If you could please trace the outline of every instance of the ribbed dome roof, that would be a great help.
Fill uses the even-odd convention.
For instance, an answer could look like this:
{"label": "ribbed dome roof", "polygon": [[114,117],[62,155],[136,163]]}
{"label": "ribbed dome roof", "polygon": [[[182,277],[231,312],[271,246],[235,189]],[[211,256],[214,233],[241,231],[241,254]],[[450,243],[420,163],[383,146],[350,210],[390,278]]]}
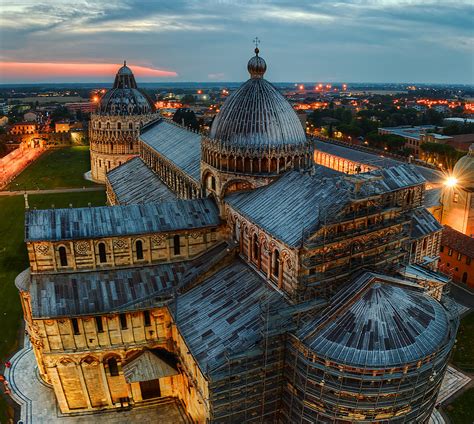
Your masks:
{"label": "ribbed dome roof", "polygon": [[361,296],[353,302],[351,306],[343,311],[308,340],[310,347],[316,354],[337,362],[352,365],[372,367],[384,367],[415,362],[435,352],[445,339],[448,333],[448,317],[442,306],[427,294],[385,283],[376,282],[371,284]]}
{"label": "ribbed dome roof", "polygon": [[113,88],[103,95],[100,101],[99,110],[99,114],[122,115],[132,115],[152,113],[155,109],[152,100],[144,93],[139,90],[132,71],[125,63],[119,70],[116,75]]}
{"label": "ribbed dome roof", "polygon": [[255,49],[256,54],[248,63],[248,68],[251,78],[228,98],[215,118],[210,131],[211,138],[232,143],[240,147],[248,147],[265,149],[290,145],[301,146],[305,144],[306,140],[305,132],[300,121],[292,107],[276,88],[263,78],[266,68],[266,62],[258,55],[259,49]]}
{"label": "ribbed dome roof", "polygon": [[455,176],[459,182],[460,185],[465,188],[474,187],[474,144],[471,144],[468,154],[460,158],[453,168],[453,176]]}

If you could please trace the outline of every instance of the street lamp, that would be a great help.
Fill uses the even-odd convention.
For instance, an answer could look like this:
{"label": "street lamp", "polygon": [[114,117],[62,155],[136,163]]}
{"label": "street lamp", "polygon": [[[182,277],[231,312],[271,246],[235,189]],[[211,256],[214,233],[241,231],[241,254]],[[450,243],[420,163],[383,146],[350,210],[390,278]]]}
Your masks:
{"label": "street lamp", "polygon": [[458,182],[458,180],[457,178],[453,176],[449,176],[445,181],[444,183],[446,187],[452,188],[456,186]]}

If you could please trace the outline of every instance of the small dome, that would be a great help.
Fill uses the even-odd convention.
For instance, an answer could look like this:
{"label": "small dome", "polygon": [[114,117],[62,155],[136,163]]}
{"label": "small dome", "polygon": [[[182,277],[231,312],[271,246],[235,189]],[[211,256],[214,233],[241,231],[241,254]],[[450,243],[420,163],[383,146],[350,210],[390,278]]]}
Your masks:
{"label": "small dome", "polygon": [[263,78],[266,68],[266,63],[258,54],[258,49],[255,49],[256,56],[252,57],[248,63],[248,68],[251,78],[244,83],[239,89],[230,95],[215,118],[210,131],[210,138],[230,143],[238,147],[263,149],[276,148],[287,146],[302,147],[306,145],[306,135],[300,120],[290,104],[274,86]]}
{"label": "small dome", "polygon": [[249,60],[247,67],[248,71],[250,74],[251,78],[262,78],[267,68],[266,63],[264,59],[258,56],[259,52],[259,48],[255,48],[255,51],[256,55]]}
{"label": "small dome", "polygon": [[474,187],[474,144],[471,144],[468,154],[460,158],[455,165],[453,169],[453,176],[459,181],[459,185],[466,188]]}
{"label": "small dome", "polygon": [[132,71],[125,63],[117,72],[114,83],[113,88],[103,95],[100,101],[99,110],[99,114],[116,115],[128,115],[147,114],[151,113],[155,110],[153,102],[147,95],[139,90]]}
{"label": "small dome", "polygon": [[347,365],[373,367],[385,367],[413,363],[434,353],[447,337],[449,330],[448,316],[441,304],[425,293],[385,283],[374,282],[341,314],[332,319],[307,341],[312,350],[319,356]]}

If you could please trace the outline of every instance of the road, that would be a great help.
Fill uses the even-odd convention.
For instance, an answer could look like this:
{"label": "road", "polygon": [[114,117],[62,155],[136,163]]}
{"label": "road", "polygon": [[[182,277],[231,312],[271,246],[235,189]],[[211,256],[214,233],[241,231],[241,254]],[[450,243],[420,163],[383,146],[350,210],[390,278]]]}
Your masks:
{"label": "road", "polygon": [[0,191],[0,196],[9,196],[24,195],[25,193],[29,195],[44,194],[70,193],[79,192],[86,192],[105,191],[105,186],[98,187],[76,188],[60,188],[56,189],[36,190],[9,191]]}

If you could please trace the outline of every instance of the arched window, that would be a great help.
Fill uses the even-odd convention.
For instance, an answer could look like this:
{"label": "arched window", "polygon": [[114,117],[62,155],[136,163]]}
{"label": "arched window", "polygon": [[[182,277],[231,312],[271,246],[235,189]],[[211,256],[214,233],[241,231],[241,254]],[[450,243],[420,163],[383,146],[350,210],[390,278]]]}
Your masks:
{"label": "arched window", "polygon": [[467,283],[468,276],[467,272],[464,272],[462,276],[462,281],[463,283]]}
{"label": "arched window", "polygon": [[174,255],[180,255],[180,237],[179,235],[175,235],[173,238],[174,250]]}
{"label": "arched window", "polygon": [[215,191],[216,189],[216,180],[214,176],[212,176],[211,179],[211,189]]}
{"label": "arched window", "polygon": [[133,142],[130,142],[130,150],[133,150],[134,146],[133,147]]}
{"label": "arched window", "polygon": [[109,358],[107,362],[109,370],[110,376],[119,376],[119,371],[117,361],[115,358]]}
{"label": "arched window", "polygon": [[129,129],[133,129],[133,125],[130,121],[129,125]]}
{"label": "arched window", "polygon": [[110,129],[110,122],[107,122],[106,127],[108,129]]}
{"label": "arched window", "polygon": [[256,233],[254,233],[253,238],[253,259],[258,259],[259,255],[259,248],[258,237]]}
{"label": "arched window", "polygon": [[98,128],[101,129],[101,122],[98,122]]}
{"label": "arched window", "polygon": [[66,249],[64,246],[60,246],[58,250],[59,252],[60,265],[66,267],[64,266],[68,266],[67,254]]}
{"label": "arched window", "polygon": [[107,261],[106,248],[105,243],[100,242],[98,246],[99,254],[99,262],[102,263],[106,263]]}
{"label": "arched window", "polygon": [[136,259],[138,260],[142,260],[143,258],[143,243],[141,240],[137,240],[136,243]]}
{"label": "arched window", "polygon": [[273,258],[272,271],[273,276],[277,277],[277,279],[279,275],[280,261],[280,255],[278,250],[275,250],[273,254]]}
{"label": "arched window", "polygon": [[121,128],[121,124],[119,121],[117,124],[117,129],[120,130]]}

